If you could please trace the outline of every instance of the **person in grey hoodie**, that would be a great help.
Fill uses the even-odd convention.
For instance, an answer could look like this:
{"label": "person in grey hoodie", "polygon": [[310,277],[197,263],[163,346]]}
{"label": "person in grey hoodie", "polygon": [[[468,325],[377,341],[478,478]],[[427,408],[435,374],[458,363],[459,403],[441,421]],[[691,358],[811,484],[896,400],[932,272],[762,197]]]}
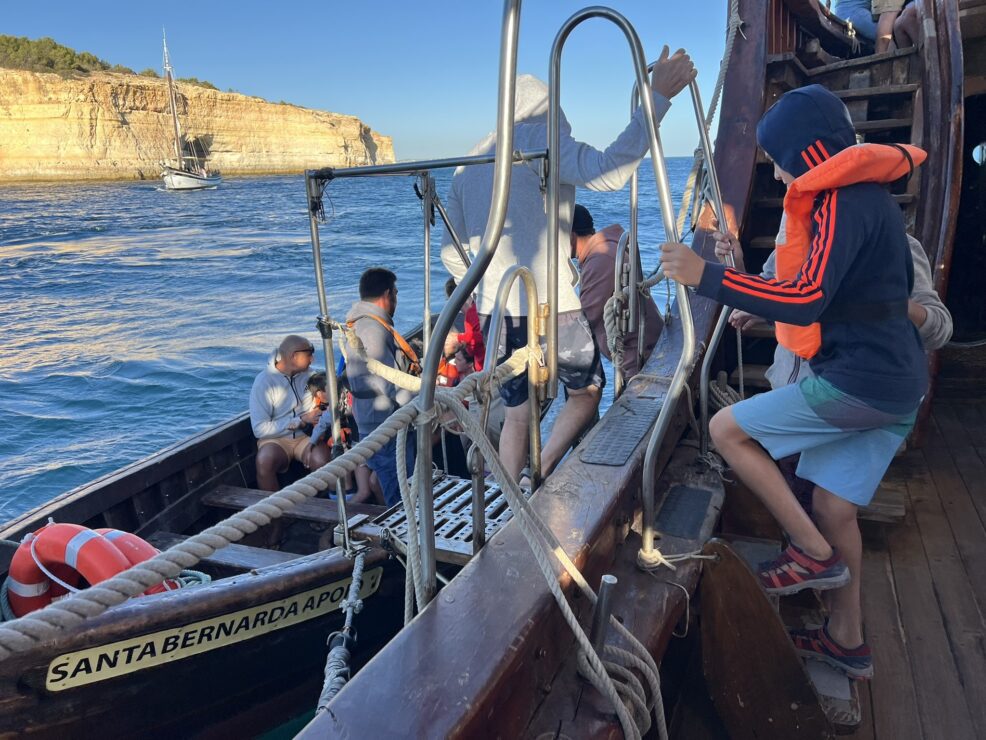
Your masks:
{"label": "person in grey hoodie", "polygon": [[306,338],[296,335],[287,335],[272,355],[267,368],[256,376],[250,395],[250,416],[253,431],[258,440],[258,450],[255,461],[259,489],[273,491],[280,489],[277,474],[285,471],[293,458],[309,469],[317,469],[329,462],[330,454],[326,446],[316,448],[308,445],[308,435],[302,431],[302,426],[317,422],[321,411],[315,407],[314,400],[306,385],[313,372],[310,368],[314,355],[314,347]]}
{"label": "person in grey hoodie", "polygon": [[[597,345],[582,311],[574,272],[567,278],[559,276],[558,295],[559,377],[568,390],[568,400],[558,416],[542,454],[542,470],[546,476],[564,456],[574,439],[594,417],[605,380]],[[504,229],[494,256],[477,289],[477,309],[488,327],[501,277],[512,265],[523,265],[533,272],[540,301],[548,295],[547,254],[547,218],[538,163],[514,166]],[[617,191],[625,185],[648,149],[649,143],[643,108],[638,108],[622,133],[603,152],[572,138],[569,122],[561,115],[559,161],[560,170],[559,265],[567,264],[576,185],[599,191]],[[450,223],[468,251],[477,254],[486,228],[493,187],[493,164],[457,168],[447,200]],[[517,77],[515,100],[514,149],[526,151],[547,147],[548,85],[529,74]],[[527,380],[525,375],[502,384],[501,393],[507,408],[499,453],[508,471],[518,479],[526,461],[528,442]],[[669,109],[671,98],[686,87],[695,76],[695,67],[683,49],[670,56],[666,46],[652,73],[650,92],[659,121]],[[498,341],[501,360],[526,343],[526,323],[529,309],[522,291],[514,290],[506,303],[505,335],[488,341]],[[442,249],[442,261],[458,283],[465,273],[465,267],[446,231]],[[495,150],[495,134],[490,134],[472,149],[471,154],[489,154]]]}
{"label": "person in grey hoodie", "polygon": [[[398,290],[396,274],[385,268],[376,267],[365,270],[359,281],[359,299],[346,316],[363,345],[367,356],[407,373],[419,359],[393,326],[393,317],[396,311]],[[413,393],[400,388],[369,371],[364,360],[354,352],[349,352],[346,371],[353,399],[353,413],[361,439],[370,434],[395,411],[413,399]],[[367,464],[377,475],[387,506],[394,505],[401,499],[397,471],[395,438],[368,460]],[[414,435],[408,435],[407,458],[408,475],[412,473],[415,456]]]}

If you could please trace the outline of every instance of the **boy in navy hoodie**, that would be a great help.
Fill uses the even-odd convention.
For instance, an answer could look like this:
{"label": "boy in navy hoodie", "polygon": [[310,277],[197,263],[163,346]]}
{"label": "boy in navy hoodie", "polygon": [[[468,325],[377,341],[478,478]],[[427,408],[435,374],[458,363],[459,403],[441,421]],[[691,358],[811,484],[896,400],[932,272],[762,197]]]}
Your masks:
{"label": "boy in navy hoodie", "polygon": [[[813,85],[787,93],[764,116],[757,128],[757,141],[774,163],[775,177],[789,186],[784,209],[797,237],[785,254],[778,253],[778,277],[772,279],[746,274],[703,259],[683,244],[663,244],[661,258],[668,276],[717,301],[779,322],[778,341],[809,360],[816,377],[745,400],[721,411],[710,422],[710,432],[718,450],[742,480],[761,499],[788,534],[791,544],[775,561],[760,565],[759,579],[766,591],[786,595],[806,588],[831,589],[829,621],[822,628],[792,634],[799,654],[823,660],[857,679],[872,676],[872,658],[863,640],[860,602],[861,540],[856,518],[857,507],[868,503],[913,422],[927,385],[927,368],[919,336],[906,311],[914,273],[902,216],[885,184],[907,174],[925,155],[917,148],[855,143],[855,133],[845,105],[824,87]],[[812,519],[798,503],[773,460],[801,452],[797,475],[814,483]]]}

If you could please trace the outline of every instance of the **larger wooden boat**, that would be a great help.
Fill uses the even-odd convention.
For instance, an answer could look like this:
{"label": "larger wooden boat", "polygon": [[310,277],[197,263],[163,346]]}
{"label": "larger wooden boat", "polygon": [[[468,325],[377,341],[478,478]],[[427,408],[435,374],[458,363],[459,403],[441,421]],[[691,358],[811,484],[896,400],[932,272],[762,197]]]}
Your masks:
{"label": "larger wooden boat", "polygon": [[[324,528],[337,522],[336,507],[313,499],[295,508],[285,550],[268,550],[264,533],[219,551],[201,566],[216,578],[208,585],[134,600],[0,665],[0,734],[70,735],[104,720],[114,733],[251,735],[313,704],[322,676],[325,636],[339,625],[339,612],[329,608],[279,629],[255,630],[256,613],[325,594],[331,608],[352,566],[337,549],[325,549]],[[684,342],[682,322],[671,321],[646,367],[531,502],[591,584],[608,572],[620,578],[613,612],[664,666],[668,698],[680,697],[671,726],[680,738],[725,731],[736,737],[824,737],[832,733],[834,714],[779,642],[773,652],[744,654],[723,618],[724,573],[743,580],[727,545],[712,544],[700,621],[705,675],[678,674],[672,635],[709,561],[685,559],[672,572],[637,569],[642,478],[656,476],[662,502],[655,519],[666,555],[699,551],[713,534],[771,535],[750,511],[723,501],[720,478],[698,463],[691,439],[681,443],[690,415],[686,403],[679,404],[652,470],[644,468],[645,447],[667,394]],[[477,555],[452,536],[443,552],[453,578],[408,626],[399,629],[404,575],[380,548],[369,552],[368,606],[360,618],[359,672],[302,734],[307,737],[618,737],[611,707],[578,677],[572,637],[518,527],[508,522]],[[744,30],[729,59],[715,159],[731,226],[754,251],[776,232],[781,197],[754,145],[755,123],[778,94],[808,82],[824,83],[847,100],[861,134],[869,141],[911,141],[930,150],[924,174],[896,197],[935,263],[937,286],[947,288],[953,234],[967,216],[959,208],[959,177],[971,143],[962,140],[961,44],[957,4],[921,2],[923,35],[919,48],[866,57],[848,28],[811,0],[738,0]],[[938,720],[953,738],[983,736],[986,664],[975,650],[951,650],[950,645],[976,643],[986,602],[977,572],[986,572],[980,502],[972,501],[968,490],[982,485],[983,462],[975,445],[953,454],[912,451],[888,481],[903,488],[915,510],[890,537],[890,550],[868,554],[867,569],[884,572],[866,606],[880,677],[858,698],[863,707],[860,736],[933,736]],[[243,417],[41,506],[2,527],[7,559],[22,536],[54,518],[133,531],[160,546],[171,544],[260,499],[253,472],[254,441]],[[247,616],[250,634],[195,650],[191,643],[167,663],[152,662],[146,645]],[[927,425],[932,442],[986,440],[986,415],[937,405]],[[750,631],[776,618],[761,595],[736,587]],[[720,306],[695,296],[689,299],[698,341],[709,341]],[[582,622],[589,623],[590,607],[564,575],[559,581]],[[693,238],[696,249],[712,257],[706,211]],[[929,570],[953,602],[940,601],[941,619],[926,615],[935,598]],[[962,557],[971,595],[945,561]],[[966,387],[946,370],[941,395]],[[769,351],[767,337],[756,337],[745,355]],[[930,536],[950,526],[957,532],[950,544]],[[935,684],[946,692],[946,710],[936,707]],[[736,361],[724,353],[716,361],[728,372]],[[901,625],[922,638],[905,645]],[[982,71],[975,105],[982,122]],[[962,2],[963,12],[981,10],[981,4]],[[890,706],[914,722],[898,723]],[[450,517],[446,531],[463,531]],[[940,504],[929,493],[940,484]],[[934,634],[934,648],[921,643]]]}

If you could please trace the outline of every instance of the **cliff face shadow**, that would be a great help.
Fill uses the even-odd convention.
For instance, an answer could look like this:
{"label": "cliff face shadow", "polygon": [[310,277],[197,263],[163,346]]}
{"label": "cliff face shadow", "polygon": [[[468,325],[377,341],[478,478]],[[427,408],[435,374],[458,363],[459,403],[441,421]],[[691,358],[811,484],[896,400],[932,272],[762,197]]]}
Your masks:
{"label": "cliff face shadow", "polygon": [[376,143],[373,138],[371,130],[367,127],[364,127],[361,134],[361,138],[368,155],[368,159],[370,163],[377,163],[377,152],[378,148]]}
{"label": "cliff face shadow", "polygon": [[194,137],[188,137],[187,145],[192,155],[206,159],[211,156],[211,150],[214,140],[214,134],[204,134]]}

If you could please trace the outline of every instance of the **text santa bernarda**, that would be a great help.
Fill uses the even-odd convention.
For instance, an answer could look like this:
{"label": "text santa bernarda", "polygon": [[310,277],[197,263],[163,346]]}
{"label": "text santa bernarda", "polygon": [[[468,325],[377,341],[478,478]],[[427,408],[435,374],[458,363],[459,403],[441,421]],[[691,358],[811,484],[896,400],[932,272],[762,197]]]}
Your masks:
{"label": "text santa bernarda", "polygon": [[[209,619],[119,642],[60,655],[49,664],[45,687],[50,691],[60,691],[116,677],[223,647],[322,616],[339,609],[348,592],[351,579],[347,578],[276,601]],[[360,598],[366,598],[377,591],[382,577],[382,568],[378,567],[364,572]]]}

